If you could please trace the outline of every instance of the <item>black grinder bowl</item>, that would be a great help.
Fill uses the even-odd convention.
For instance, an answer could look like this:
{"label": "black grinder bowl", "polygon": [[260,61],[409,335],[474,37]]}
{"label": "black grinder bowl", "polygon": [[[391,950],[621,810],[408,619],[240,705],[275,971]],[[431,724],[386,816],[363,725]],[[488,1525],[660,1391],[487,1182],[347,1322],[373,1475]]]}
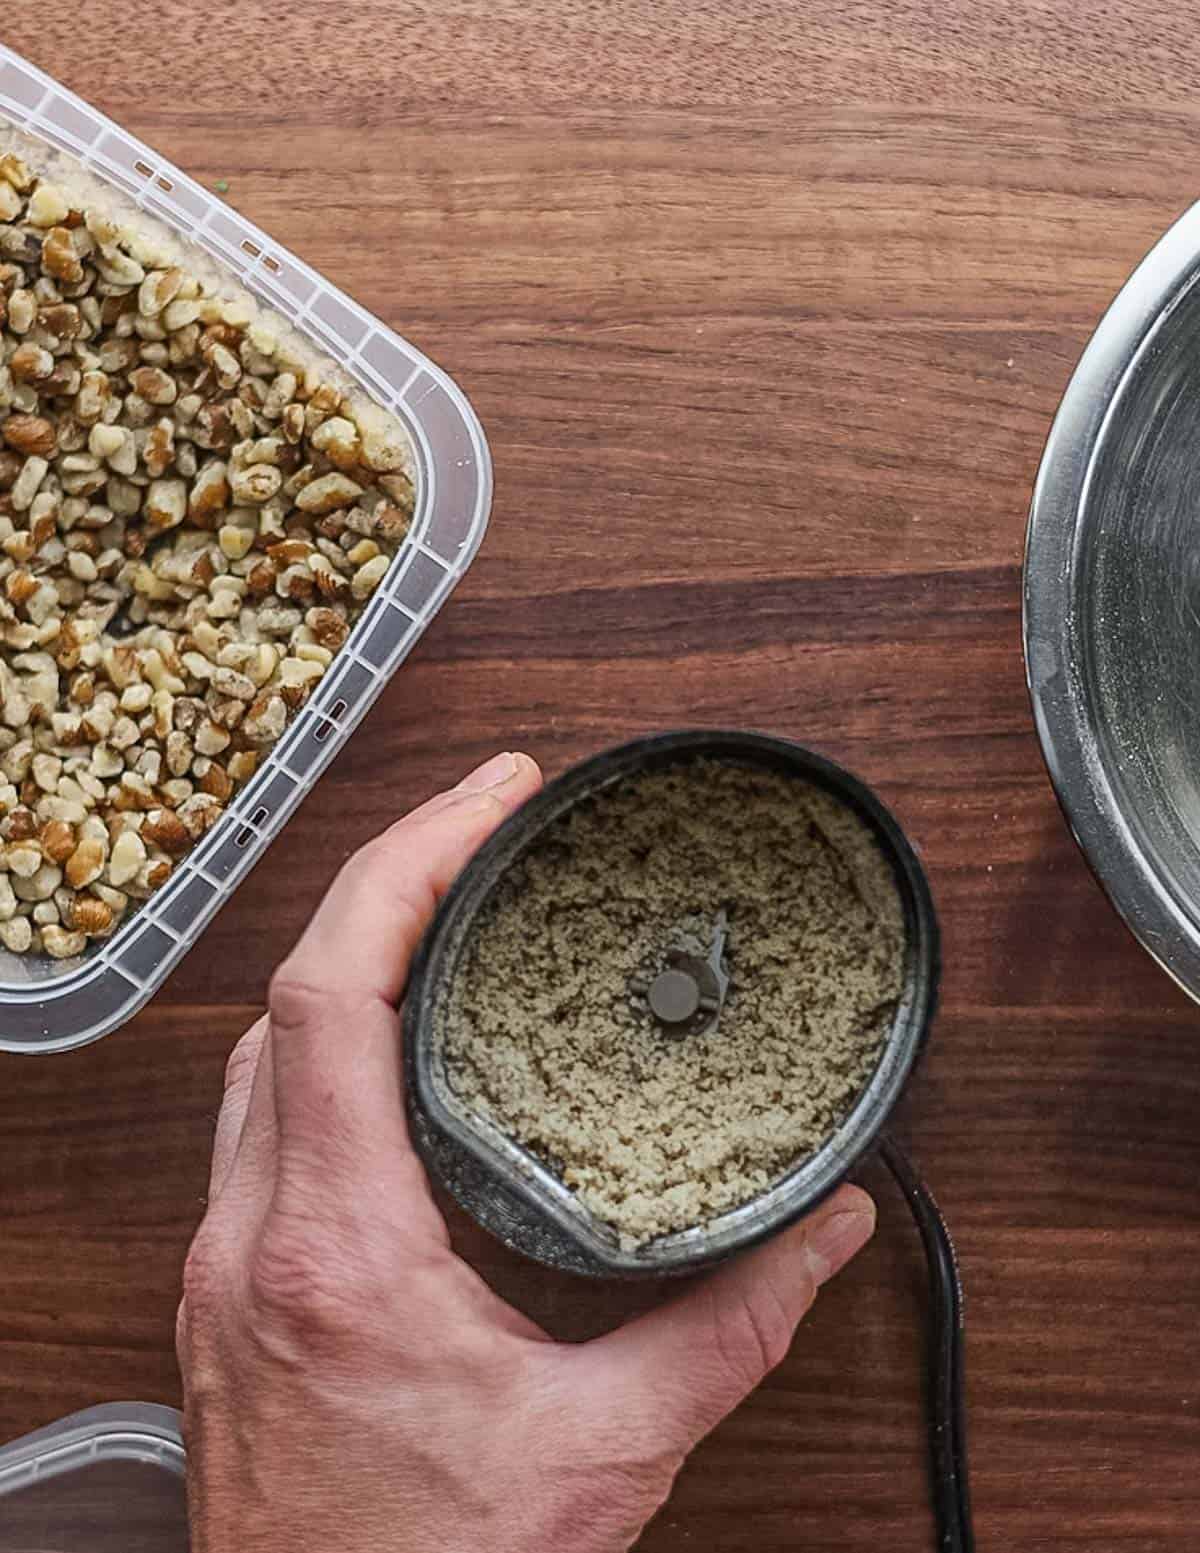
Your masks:
{"label": "black grinder bowl", "polygon": [[[756,733],[696,730],[648,737],[593,756],[554,780],[501,827],[468,864],[449,891],[421,945],[410,978],[404,1010],[406,1086],[414,1140],[432,1176],[479,1222],[508,1246],[551,1266],[591,1275],[625,1278],[693,1273],[767,1238],[811,1210],[841,1182],[872,1147],[901,1094],[924,1044],[935,1009],[940,970],[939,930],[924,869],[894,818],[867,786],[840,767],[795,743]],[[447,1079],[439,1037],[457,971],[476,920],[503,876],[544,831],[574,806],[626,777],[701,759],[753,765],[826,791],[864,822],[891,867],[901,900],[906,932],[904,985],[883,1051],[860,1097],[829,1139],[757,1197],[704,1224],[671,1233],[632,1251],[622,1248],[613,1229],[595,1218],[541,1161],[459,1100]]]}

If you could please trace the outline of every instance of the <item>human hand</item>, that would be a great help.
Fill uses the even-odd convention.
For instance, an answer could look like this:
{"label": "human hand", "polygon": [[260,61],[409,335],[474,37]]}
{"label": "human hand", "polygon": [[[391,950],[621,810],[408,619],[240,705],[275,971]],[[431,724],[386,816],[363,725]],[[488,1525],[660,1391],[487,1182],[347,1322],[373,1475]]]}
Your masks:
{"label": "human hand", "polygon": [[454,1252],[405,1125],[397,1008],[413,953],[441,894],[489,833],[540,786],[540,773],[527,757],[499,756],[386,831],[346,863],[298,944],[271,982],[267,1014],[242,1039],[230,1060],[214,1149],[209,1207],[187,1260],[177,1346],[185,1385],[192,1553],[380,1553],[622,1553],[665,1499],[686,1453],[781,1360],[817,1289],[870,1238],[875,1212],[865,1193],[844,1187],[809,1219],[628,1325],[586,1345],[559,1344],[495,1295]]}

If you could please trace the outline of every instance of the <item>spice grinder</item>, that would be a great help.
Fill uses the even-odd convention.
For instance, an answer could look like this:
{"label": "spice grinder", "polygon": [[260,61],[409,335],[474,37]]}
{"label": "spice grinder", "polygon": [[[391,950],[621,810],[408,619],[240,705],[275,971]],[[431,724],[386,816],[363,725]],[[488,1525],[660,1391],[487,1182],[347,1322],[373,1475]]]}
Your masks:
{"label": "spice grinder", "polygon": [[[935,1009],[940,965],[937,921],[924,871],[894,817],[862,782],[829,760],[789,741],[757,733],[696,731],[655,735],[591,757],[550,783],[495,833],[454,882],[425,937],[410,976],[404,1014],[407,1094],[414,1139],[434,1180],[504,1243],[548,1265],[594,1276],[641,1277],[691,1273],[767,1238],[815,1207],[870,1152],[914,1068]],[[569,1183],[571,1174],[514,1134],[470,1094],[447,1033],[470,976],[478,977],[479,946],[500,902],[518,896],[535,857],[545,916],[573,910],[564,876],[563,901],[554,898],[555,860],[563,834],[581,834],[605,803],[619,826],[631,811],[614,797],[642,790],[659,802],[666,791],[684,815],[671,834],[753,836],[754,805],[731,803],[731,772],[749,773],[785,812],[794,805],[793,830],[828,845],[820,827],[803,818],[815,803],[839,835],[860,835],[895,906],[895,970],[868,1068],[820,1138],[757,1181],[753,1193],[693,1222],[634,1242]],[[648,1039],[675,1072],[688,1051],[721,1051],[730,1009],[762,1004],[780,1024],[790,1023],[751,981],[766,963],[738,932],[756,911],[725,908],[705,895],[704,850],[676,844],[669,878],[672,900],[705,899],[705,909],[681,917],[622,979],[612,1039]],[[497,964],[497,1004],[517,1010],[530,987],[528,1018],[537,1018],[537,979],[524,964],[518,977]],[[572,967],[587,987],[590,966]],[[640,892],[653,898],[653,871]],[[603,854],[588,876],[605,872]]]}

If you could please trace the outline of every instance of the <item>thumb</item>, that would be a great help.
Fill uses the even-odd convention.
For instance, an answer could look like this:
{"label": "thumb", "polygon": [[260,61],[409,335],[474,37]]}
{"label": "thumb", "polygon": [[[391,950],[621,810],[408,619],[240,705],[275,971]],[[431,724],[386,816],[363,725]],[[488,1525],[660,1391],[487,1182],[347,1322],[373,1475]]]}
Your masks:
{"label": "thumb", "polygon": [[840,1270],[869,1240],[876,1224],[873,1200],[857,1187],[844,1186],[804,1221],[725,1267],[670,1302],[586,1346],[579,1354],[590,1370],[584,1388],[609,1414],[643,1422],[685,1454],[751,1391],[786,1355],[798,1324],[809,1309],[820,1286]]}
{"label": "thumb", "polygon": [[425,1200],[426,1176],[409,1146],[403,1102],[396,1007],[420,938],[455,876],[498,825],[541,786],[541,773],[530,758],[504,752],[470,774],[453,790],[429,801],[359,850],[342,868],[299,941],[272,979],[268,1003],[269,1034],[260,1070],[271,1082],[254,1082],[240,1119],[232,1120],[224,1144],[228,1158],[235,1124],[239,1128],[233,1170],[270,1155],[263,1139],[275,1140],[293,1175],[298,1167],[313,1180],[342,1186],[340,1172],[353,1168],[359,1181],[379,1182],[383,1168],[404,1169],[413,1185],[412,1202]]}

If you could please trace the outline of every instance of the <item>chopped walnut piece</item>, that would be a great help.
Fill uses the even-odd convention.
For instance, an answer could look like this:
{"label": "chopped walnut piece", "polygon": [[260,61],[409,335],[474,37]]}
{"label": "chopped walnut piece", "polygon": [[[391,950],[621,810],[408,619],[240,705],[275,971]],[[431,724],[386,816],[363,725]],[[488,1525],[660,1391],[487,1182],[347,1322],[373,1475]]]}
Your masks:
{"label": "chopped walnut piece", "polygon": [[0,946],[69,959],[114,931],[219,819],[317,685],[407,537],[414,508],[411,449],[396,417],[339,384],[332,369],[283,342],[286,326],[217,289],[204,260],[193,271],[168,233],[160,243],[122,223],[99,183],[93,199],[75,178],[50,181],[0,133]]}

